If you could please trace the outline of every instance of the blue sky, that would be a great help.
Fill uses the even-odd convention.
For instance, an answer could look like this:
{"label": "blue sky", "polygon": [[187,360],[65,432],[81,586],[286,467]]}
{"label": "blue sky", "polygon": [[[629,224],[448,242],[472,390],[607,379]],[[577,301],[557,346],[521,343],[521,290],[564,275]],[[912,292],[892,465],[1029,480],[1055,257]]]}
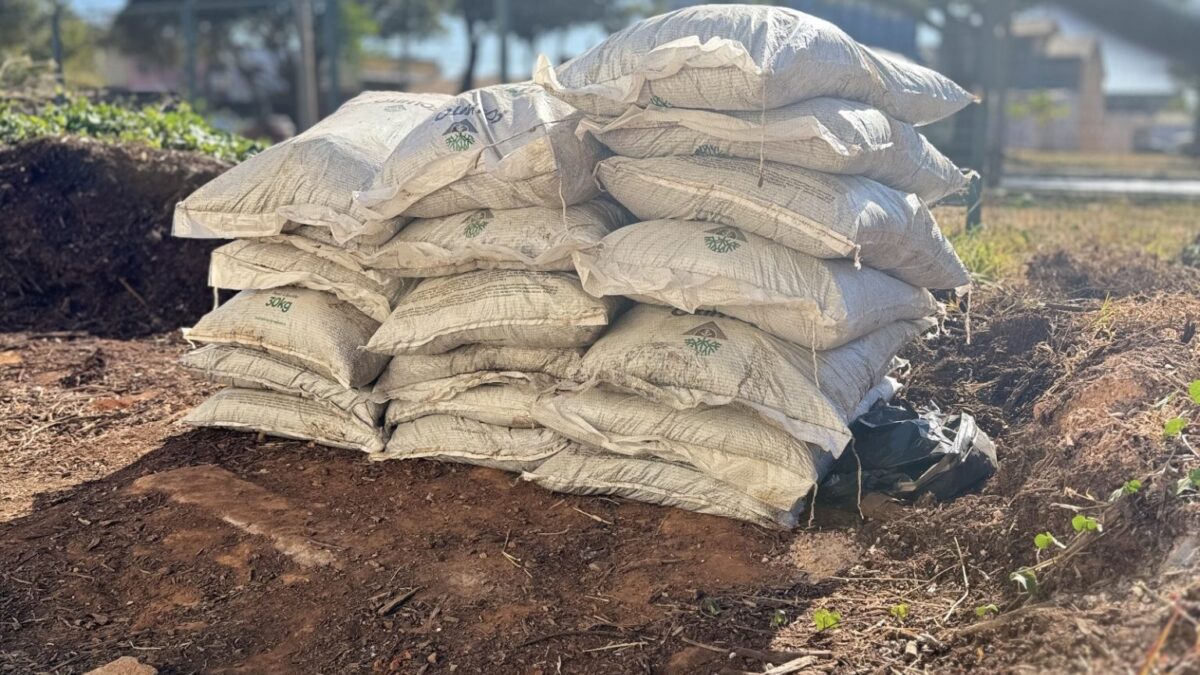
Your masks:
{"label": "blue sky", "polygon": [[[1106,35],[1102,38],[1106,73],[1105,90],[1111,92],[1163,93],[1175,90],[1164,60],[1114,36]],[[446,77],[456,77],[465,65],[466,48],[461,22],[455,19],[446,19],[443,33],[408,43],[407,48],[411,55],[437,61]],[[604,33],[597,27],[579,27],[560,37],[553,37],[540,41],[536,49],[553,57],[561,53],[574,54],[603,39]],[[103,20],[119,10],[125,0],[71,0],[71,4],[87,18]],[[529,76],[535,56],[523,43],[513,41],[510,47],[510,76],[516,78]],[[1050,9],[1036,9],[1031,12],[1053,15],[1058,20],[1064,33],[1071,35],[1096,34],[1096,28],[1061,11]],[[498,48],[495,40],[489,37],[481,45],[479,59],[479,74],[487,76],[495,73],[498,67]],[[398,52],[402,47],[398,41],[390,41],[388,50]]]}

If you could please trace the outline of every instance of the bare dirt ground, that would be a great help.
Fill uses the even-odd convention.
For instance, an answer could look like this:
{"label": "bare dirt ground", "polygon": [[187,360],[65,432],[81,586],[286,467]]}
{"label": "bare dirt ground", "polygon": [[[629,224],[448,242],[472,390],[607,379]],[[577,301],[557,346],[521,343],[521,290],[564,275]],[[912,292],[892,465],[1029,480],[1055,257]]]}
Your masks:
{"label": "bare dirt ground", "polygon": [[[186,431],[176,420],[209,391],[173,364],[187,346],[169,334],[115,341],[74,333],[13,332],[0,336],[0,638],[0,673],[77,673],[129,654],[165,672],[440,673],[763,673],[770,662],[800,661],[799,673],[1082,672],[1194,673],[1200,670],[1200,508],[1195,497],[1175,496],[1177,480],[1200,465],[1191,431],[1168,439],[1162,429],[1171,417],[1200,418],[1185,389],[1200,376],[1200,278],[1182,266],[1105,249],[1113,258],[1080,250],[1030,252],[1019,264],[1021,275],[984,284],[973,298],[968,345],[966,315],[952,311],[942,334],[913,346],[907,400],[972,412],[998,443],[1002,471],[980,491],[947,504],[904,505],[868,495],[859,509],[817,501],[813,523],[794,532],[775,532],[728,520],[618,500],[554,495],[502,472],[422,461],[367,463],[357,453],[220,431]],[[819,632],[811,618],[818,608],[839,613],[839,626]],[[1037,584],[1025,593],[1008,576],[1029,567]],[[1036,551],[1034,536],[1049,531],[1066,547]],[[1103,529],[1076,535],[1070,522],[1080,513]],[[1131,478],[1143,482],[1135,493],[1108,501]]]}

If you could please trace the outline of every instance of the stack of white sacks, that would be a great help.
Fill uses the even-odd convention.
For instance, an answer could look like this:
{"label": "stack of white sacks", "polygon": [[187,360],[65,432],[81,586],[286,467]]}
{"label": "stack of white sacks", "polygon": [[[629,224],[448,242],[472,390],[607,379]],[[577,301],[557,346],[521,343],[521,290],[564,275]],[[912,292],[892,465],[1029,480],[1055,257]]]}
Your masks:
{"label": "stack of white sacks", "polygon": [[[533,83],[491,87],[454,97],[364,93],[311,131],[230,171],[179,205],[176,234],[240,238],[214,253],[211,284],[245,290],[189,330],[190,340],[209,343],[184,361],[230,386],[192,412],[192,424],[243,428],[367,450],[372,458],[433,458],[521,471],[526,479],[561,492],[617,495],[779,526],[792,527],[815,486],[850,440],[848,421],[896,387],[887,377],[898,349],[934,324],[938,305],[927,289],[964,288],[969,277],[924,205],[962,188],[962,173],[913,129],[967,106],[971,96],[933,71],[872,53],[826,22],[783,8],[725,5],[686,9],[635,24],[556,70],[541,60]],[[371,133],[353,122],[369,109]]]}

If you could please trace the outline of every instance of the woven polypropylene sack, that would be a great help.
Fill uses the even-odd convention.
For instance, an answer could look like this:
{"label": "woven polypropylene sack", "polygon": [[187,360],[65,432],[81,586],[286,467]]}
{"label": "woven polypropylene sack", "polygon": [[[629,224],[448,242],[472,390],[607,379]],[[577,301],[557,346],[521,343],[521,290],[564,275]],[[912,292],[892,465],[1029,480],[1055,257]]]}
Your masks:
{"label": "woven polypropylene sack", "polygon": [[796,512],[771,506],[697,470],[683,465],[651,458],[639,458],[609,453],[572,444],[534,468],[526,470],[521,477],[551,491],[582,495],[614,495],[629,499],[747,521],[768,527],[791,528],[797,524]]}
{"label": "woven polypropylene sack", "polygon": [[363,387],[377,378],[389,361],[387,356],[361,350],[376,331],[380,323],[330,293],[293,287],[266,290],[241,291],[226,303],[201,318],[194,327],[185,331],[185,338],[194,342],[235,345],[263,350],[329,378],[348,388]]}
{"label": "woven polypropylene sack", "polygon": [[689,155],[729,157],[780,162],[828,173],[866,176],[895,189],[914,193],[929,204],[964,188],[967,180],[963,173],[910,124],[894,120],[881,111],[857,102],[822,97],[766,111],[724,112],[670,108],[632,108],[619,118],[584,120],[579,129],[591,133],[618,155],[638,158]]}
{"label": "woven polypropylene sack", "polygon": [[540,398],[533,407],[533,417],[536,422],[578,442],[628,456],[649,457],[685,464],[781,510],[799,510],[804,499],[833,464],[833,456],[813,445],[799,441],[763,418],[751,408],[742,405],[702,406],[682,411],[630,394],[597,387],[579,392],[565,392]]}
{"label": "woven polypropylene sack", "polygon": [[701,5],[646,19],[618,32],[556,69],[545,57],[539,57],[533,79],[555,95],[592,115],[620,115],[627,106],[655,104],[683,108],[729,110],[763,110],[818,97],[836,97],[865,102],[905,121],[916,124],[931,123],[955,113],[974,100],[972,95],[936,71],[865,48],[831,23],[788,8],[741,5]]}
{"label": "woven polypropylene sack", "polygon": [[371,400],[369,391],[348,389],[333,380],[266,352],[230,345],[207,345],[181,356],[180,364],[202,374],[213,382],[233,387],[253,389],[268,389],[323,402],[346,412],[365,424],[374,426],[380,424],[385,406]]}
{"label": "woven polypropylene sack", "polygon": [[400,400],[419,401],[443,400],[483,384],[528,381],[535,375],[545,375],[557,380],[577,380],[583,349],[543,349],[495,346],[474,344],[461,347],[441,354],[425,355],[398,355],[393,358],[374,386],[372,398],[378,401]]}
{"label": "woven polypropylene sack", "polygon": [[591,137],[577,138],[575,132],[582,114],[530,83],[486,87],[466,92],[442,106],[398,145],[385,162],[370,189],[356,194],[356,202],[381,218],[403,215],[428,219],[482,208],[505,209],[539,206],[560,208],[590,199],[598,193],[589,176],[603,148]]}
{"label": "woven polypropylene sack", "polygon": [[518,428],[532,428],[540,425],[534,422],[531,411],[544,383],[536,379],[532,381],[497,384],[487,384],[471,388],[446,399],[415,402],[393,400],[388,405],[385,418],[386,426],[391,427],[423,417],[434,415],[448,415],[470,419],[487,424]]}
{"label": "woven polypropylene sack", "polygon": [[314,441],[327,446],[375,452],[380,452],[384,444],[381,428],[365,423],[343,410],[325,402],[262,389],[227,388],[206,399],[183,419],[183,423],[199,427],[215,427],[258,432],[285,438]]}
{"label": "woven polypropylene sack", "polygon": [[430,415],[397,425],[392,432],[383,453],[372,457],[374,459],[413,459],[422,458],[471,464],[515,472],[530,470],[568,445],[567,439],[545,428],[511,428],[448,415]]}
{"label": "woven polypropylene sack", "polygon": [[209,286],[241,290],[270,289],[285,286],[295,286],[329,292],[350,304],[377,321],[382,322],[390,315],[393,305],[416,283],[394,273],[363,268],[353,269],[336,261],[298,248],[291,244],[242,238],[215,249],[211,254],[209,272]]}
{"label": "woven polypropylene sack", "polygon": [[740,320],[717,315],[695,315],[654,305],[637,305],[619,319],[605,335],[588,350],[581,365],[581,375],[683,410],[703,405],[723,405],[736,402],[750,405],[801,441],[812,443],[837,456],[849,441],[848,419],[860,401],[890,371],[892,358],[905,343],[936,322],[929,320],[895,322],[835,349],[818,352],[786,342]]}
{"label": "woven polypropylene sack", "polygon": [[268,236],[286,230],[290,221],[328,228],[339,243],[358,237],[390,236],[403,225],[403,220],[380,220],[352,202],[352,191],[368,188],[386,158],[409,132],[450,98],[443,95],[394,92],[365,92],[343,105],[333,114],[299,135],[267,149],[210,181],[176,206],[173,231],[176,236],[230,238]]}
{"label": "woven polypropylene sack", "polygon": [[921,318],[936,313],[938,305],[929,292],[869,268],[856,269],[851,261],[817,259],[737,228],[693,221],[660,220],[638,223],[613,232],[600,245],[573,255],[584,289],[597,296],[622,295],[639,301],[671,306],[689,312],[710,308],[753,324],[774,335],[805,346],[829,350],[894,321]]}
{"label": "woven polypropylene sack", "polygon": [[443,276],[483,269],[521,269],[537,271],[572,270],[571,253],[595,244],[612,230],[628,223],[629,213],[610,200],[594,200],[565,208],[532,207],[504,210],[483,209],[437,218],[414,220],[391,240],[372,254],[368,261],[371,266],[411,277]]}
{"label": "woven polypropylene sack", "polygon": [[862,263],[919,287],[939,289],[959,288],[969,284],[969,275],[950,244],[941,233],[931,213],[915,195],[902,193],[864,177],[832,175],[774,162],[761,163],[750,160],[695,156],[640,159],[613,157],[603,161],[596,170],[603,187],[641,220],[668,219],[708,221],[752,232],[818,258],[861,258]]}
{"label": "woven polypropylene sack", "polygon": [[439,354],[460,346],[474,343],[527,348],[561,349],[586,346],[595,340],[623,304],[618,298],[595,298],[584,291],[575,275],[561,272],[533,272],[509,270],[485,270],[458,275],[425,279],[410,293],[370,340],[367,349],[380,354]]}

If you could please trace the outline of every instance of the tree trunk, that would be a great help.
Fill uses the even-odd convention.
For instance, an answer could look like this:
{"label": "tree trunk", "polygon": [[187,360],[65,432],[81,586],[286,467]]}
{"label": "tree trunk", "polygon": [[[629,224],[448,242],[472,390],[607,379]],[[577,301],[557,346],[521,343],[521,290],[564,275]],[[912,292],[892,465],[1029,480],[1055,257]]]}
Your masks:
{"label": "tree trunk", "polygon": [[474,87],[474,80],[479,44],[475,29],[475,22],[470,18],[465,18],[466,36],[468,45],[467,60],[460,84],[460,91],[466,91]]}

